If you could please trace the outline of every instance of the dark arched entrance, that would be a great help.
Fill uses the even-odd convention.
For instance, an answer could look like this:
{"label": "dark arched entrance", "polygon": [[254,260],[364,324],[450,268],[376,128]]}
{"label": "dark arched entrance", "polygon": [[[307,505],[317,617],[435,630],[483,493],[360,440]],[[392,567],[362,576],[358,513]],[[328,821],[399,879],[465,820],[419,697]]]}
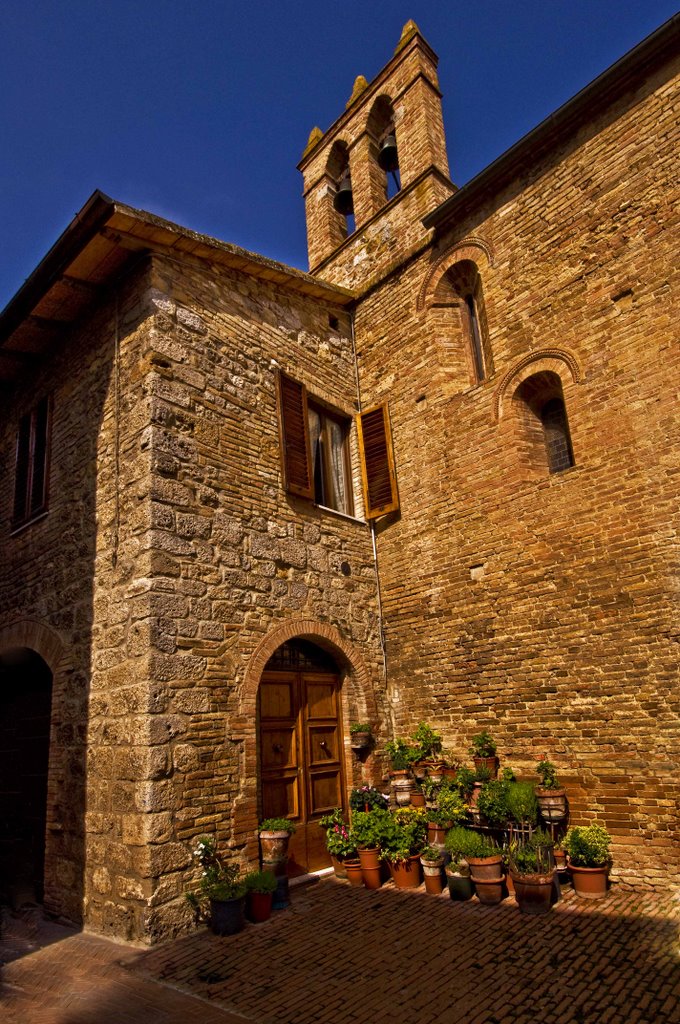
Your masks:
{"label": "dark arched entrance", "polygon": [[268,661],[262,674],[258,697],[259,747],[259,773],[261,818],[284,816],[295,821],[297,830],[290,844],[289,873],[294,874],[317,870],[330,864],[319,819],[334,808],[344,805],[343,742],[340,693],[341,673],[332,656],[311,642],[294,638],[280,646]]}
{"label": "dark arched entrance", "polygon": [[50,725],[52,693],[52,674],[46,662],[35,652],[26,648],[14,648],[0,652],[0,899],[17,906],[29,902],[42,902],[43,898]]}

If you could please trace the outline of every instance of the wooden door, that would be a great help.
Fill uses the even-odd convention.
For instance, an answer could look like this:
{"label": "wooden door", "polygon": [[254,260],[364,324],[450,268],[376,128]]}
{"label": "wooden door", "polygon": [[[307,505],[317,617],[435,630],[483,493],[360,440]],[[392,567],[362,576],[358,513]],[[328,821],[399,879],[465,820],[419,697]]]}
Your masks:
{"label": "wooden door", "polygon": [[340,709],[340,683],[337,675],[323,671],[264,671],[259,693],[261,817],[285,816],[292,819],[298,828],[290,843],[289,875],[304,873],[331,865],[325,846],[324,834],[318,823],[321,816],[344,804],[342,757],[343,748]]}

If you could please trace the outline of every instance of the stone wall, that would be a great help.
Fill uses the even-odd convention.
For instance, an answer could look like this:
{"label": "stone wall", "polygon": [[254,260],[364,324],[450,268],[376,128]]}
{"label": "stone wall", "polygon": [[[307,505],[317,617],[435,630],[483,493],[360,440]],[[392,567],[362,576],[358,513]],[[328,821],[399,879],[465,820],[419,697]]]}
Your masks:
{"label": "stone wall", "polygon": [[[614,836],[616,868],[619,878],[654,883],[678,865],[678,672],[677,475],[677,285],[677,84],[661,75],[557,150],[553,156],[442,235],[428,253],[393,273],[357,304],[356,333],[363,402],[389,399],[402,512],[379,525],[378,552],[386,636],[389,691],[403,733],[424,717],[443,731],[447,745],[465,758],[471,735],[486,727],[497,737],[503,762],[528,774],[545,751],[556,762],[569,794],[573,822],[602,819]],[[575,467],[553,475],[533,457],[516,392],[520,382],[539,371],[560,376],[575,454]],[[461,260],[474,260],[481,274],[493,373],[476,384],[460,308],[440,303],[446,269]]]}
{"label": "stone wall", "polygon": [[[142,437],[152,468],[146,485],[148,574],[140,583],[139,605],[148,612],[139,637],[149,652],[149,708],[144,727],[157,776],[150,780],[147,805],[130,807],[127,840],[135,849],[140,873],[153,887],[142,929],[150,938],[187,925],[187,911],[183,898],[192,837],[209,830],[244,866],[257,860],[256,698],[263,646],[273,634],[279,643],[301,633],[330,649],[346,677],[343,692],[346,745],[350,719],[380,716],[382,662],[371,537],[366,524],[285,494],[282,488],[275,383],[277,365],[307,385],[310,394],[349,416],[355,412],[356,382],[348,316],[342,311],[225,270],[206,274],[203,265],[156,260],[150,296],[156,311],[141,378],[148,421]],[[362,779],[347,744],[345,756],[347,781]],[[352,461],[358,498],[357,443],[352,430]]]}

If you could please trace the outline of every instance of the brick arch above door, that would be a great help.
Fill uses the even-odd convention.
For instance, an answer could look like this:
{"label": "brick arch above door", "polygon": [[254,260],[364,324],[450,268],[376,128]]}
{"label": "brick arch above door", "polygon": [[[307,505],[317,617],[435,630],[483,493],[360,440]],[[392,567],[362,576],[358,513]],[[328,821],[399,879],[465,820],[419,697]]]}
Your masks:
{"label": "brick arch above door", "polygon": [[[233,809],[233,840],[235,845],[242,848],[248,862],[256,861],[258,854],[258,825],[257,804],[258,798],[257,703],[259,685],[266,664],[275,651],[287,641],[296,638],[310,641],[325,650],[334,657],[343,676],[344,706],[350,701],[360,720],[377,721],[378,709],[374,685],[362,654],[334,626],[307,618],[289,620],[272,629],[261,641],[249,659],[237,706],[229,721],[228,734],[230,741],[242,744],[241,767],[241,789]],[[349,748],[344,752],[347,760],[352,756]],[[346,715],[345,726],[349,727],[349,719]]]}
{"label": "brick arch above door", "polygon": [[36,620],[30,619],[21,619],[0,629],[0,653],[10,648],[27,648],[37,652],[55,675],[64,655],[64,644],[59,634],[52,628]]}

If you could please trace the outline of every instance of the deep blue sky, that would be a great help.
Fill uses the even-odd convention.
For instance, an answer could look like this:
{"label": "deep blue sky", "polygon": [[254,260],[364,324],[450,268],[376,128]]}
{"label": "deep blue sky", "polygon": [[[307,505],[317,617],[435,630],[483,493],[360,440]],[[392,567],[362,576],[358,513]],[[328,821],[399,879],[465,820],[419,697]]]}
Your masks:
{"label": "deep blue sky", "polygon": [[678,10],[672,0],[478,0],[474,4],[445,0],[340,0],[312,4],[293,0],[1,0],[0,23],[0,309],[6,304],[94,189],[187,226],[307,269],[301,179],[295,168],[313,125],[326,129],[343,110],[357,73],[371,79],[391,57],[404,23],[412,17],[440,57],[440,74],[451,175],[459,186]]}

